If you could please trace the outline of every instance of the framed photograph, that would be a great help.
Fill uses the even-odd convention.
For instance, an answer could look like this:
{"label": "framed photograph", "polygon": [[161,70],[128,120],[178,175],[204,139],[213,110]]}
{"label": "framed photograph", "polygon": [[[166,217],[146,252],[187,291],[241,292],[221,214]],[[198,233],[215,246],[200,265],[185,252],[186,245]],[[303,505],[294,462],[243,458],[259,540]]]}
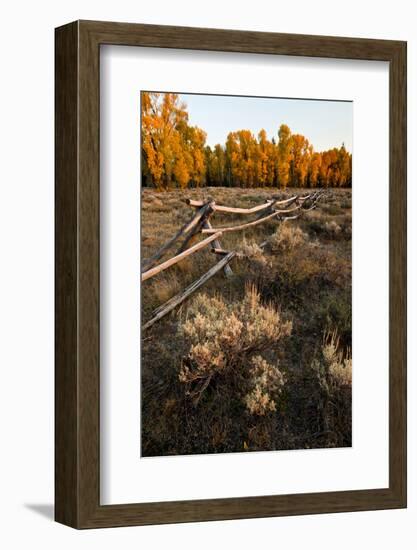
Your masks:
{"label": "framed photograph", "polygon": [[85,21],[76,21],[56,29],[56,520],[75,529],[384,509],[406,507],[406,42]]}

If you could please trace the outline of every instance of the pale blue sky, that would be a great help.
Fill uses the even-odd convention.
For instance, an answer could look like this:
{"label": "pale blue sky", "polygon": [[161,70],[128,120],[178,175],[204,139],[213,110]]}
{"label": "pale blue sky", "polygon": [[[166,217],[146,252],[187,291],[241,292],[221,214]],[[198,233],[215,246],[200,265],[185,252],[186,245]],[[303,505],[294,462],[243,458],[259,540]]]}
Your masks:
{"label": "pale blue sky", "polygon": [[250,129],[256,136],[262,127],[266,130],[269,140],[274,136],[277,140],[278,127],[283,123],[288,125],[293,133],[303,134],[313,145],[316,151],[321,151],[340,146],[344,143],[346,148],[352,153],[353,113],[353,102],[268,98],[184,94],[180,94],[180,99],[187,104],[190,124],[200,126],[207,134],[207,144],[212,146],[218,143],[225,144],[228,132],[243,129]]}

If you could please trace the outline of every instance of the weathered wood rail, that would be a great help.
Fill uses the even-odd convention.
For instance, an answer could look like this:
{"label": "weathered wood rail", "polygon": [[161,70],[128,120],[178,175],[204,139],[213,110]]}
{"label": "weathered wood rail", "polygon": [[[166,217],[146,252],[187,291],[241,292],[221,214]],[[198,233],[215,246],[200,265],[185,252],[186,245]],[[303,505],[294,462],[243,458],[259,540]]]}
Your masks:
{"label": "weathered wood rail", "polygon": [[[228,277],[232,276],[233,272],[229,264],[232,259],[239,254],[235,251],[228,251],[223,249],[219,239],[225,232],[239,231],[261,224],[268,220],[276,219],[282,222],[296,219],[316,207],[318,201],[323,195],[323,190],[302,196],[295,195],[287,199],[282,200],[278,197],[272,197],[262,204],[249,208],[239,208],[216,204],[214,200],[202,201],[186,199],[186,203],[197,210],[190,220],[180,228],[178,232],[150,257],[142,262],[141,275],[141,281],[144,282],[200,250],[210,245],[213,253],[222,256],[220,260],[204,274],[185,289],[153,311],[151,319],[144,324],[142,330],[147,329],[182,303],[193,293],[222,269]],[[221,227],[213,227],[209,219],[215,212],[248,215],[259,213],[255,219],[246,223]],[[180,239],[184,239],[174,256],[167,260],[156,265]],[[207,237],[188,248],[190,241],[197,233]],[[261,247],[267,244],[262,242]]]}
{"label": "weathered wood rail", "polygon": [[186,257],[201,249],[205,247],[212,242],[218,239],[218,237],[222,234],[221,231],[215,232],[211,230],[212,235],[200,242],[187,249],[181,253],[155,267],[148,270],[142,274],[142,282],[150,278],[171,266],[177,263]]}
{"label": "weathered wood rail", "polygon": [[193,293],[202,286],[218,272],[229,263],[236,254],[237,252],[233,251],[228,253],[207,272],[191,284],[186,289],[169,300],[154,311],[151,319],[142,326],[143,330],[148,328],[175,308],[182,303]]}

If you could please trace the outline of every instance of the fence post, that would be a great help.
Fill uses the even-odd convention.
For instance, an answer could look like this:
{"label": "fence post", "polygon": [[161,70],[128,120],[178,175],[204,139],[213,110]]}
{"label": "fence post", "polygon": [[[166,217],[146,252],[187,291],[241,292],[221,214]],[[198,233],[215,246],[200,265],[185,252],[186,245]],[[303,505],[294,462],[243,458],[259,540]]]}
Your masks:
{"label": "fence post", "polygon": [[[233,276],[233,271],[228,263],[226,263],[224,267],[224,271],[225,275],[229,278]],[[210,243],[212,249],[221,248],[222,248],[220,241],[216,239]],[[207,216],[204,221],[203,224],[203,228],[212,229],[212,228],[211,224],[209,220],[209,216]]]}
{"label": "fence post", "polygon": [[202,212],[201,218],[197,224],[193,229],[186,237],[184,241],[177,251],[177,255],[178,254],[182,253],[187,247],[190,241],[194,236],[196,234],[201,231],[205,221],[209,215],[213,212],[214,201],[212,199],[200,208],[200,212]]}

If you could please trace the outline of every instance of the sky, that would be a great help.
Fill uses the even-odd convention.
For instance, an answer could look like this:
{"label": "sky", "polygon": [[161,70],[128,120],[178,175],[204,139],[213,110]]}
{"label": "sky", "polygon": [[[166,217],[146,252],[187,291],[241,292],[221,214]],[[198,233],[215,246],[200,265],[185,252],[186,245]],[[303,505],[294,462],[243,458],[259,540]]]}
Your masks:
{"label": "sky", "polygon": [[339,101],[247,97],[188,94],[179,94],[181,100],[187,104],[190,124],[202,128],[207,134],[207,144],[213,146],[218,143],[225,144],[228,132],[244,129],[250,129],[256,137],[260,129],[265,128],[269,140],[273,137],[277,138],[279,126],[284,123],[289,126],[292,132],[304,135],[313,146],[315,151],[322,151],[341,146],[343,142],[348,151],[352,152],[353,116],[353,102]]}

